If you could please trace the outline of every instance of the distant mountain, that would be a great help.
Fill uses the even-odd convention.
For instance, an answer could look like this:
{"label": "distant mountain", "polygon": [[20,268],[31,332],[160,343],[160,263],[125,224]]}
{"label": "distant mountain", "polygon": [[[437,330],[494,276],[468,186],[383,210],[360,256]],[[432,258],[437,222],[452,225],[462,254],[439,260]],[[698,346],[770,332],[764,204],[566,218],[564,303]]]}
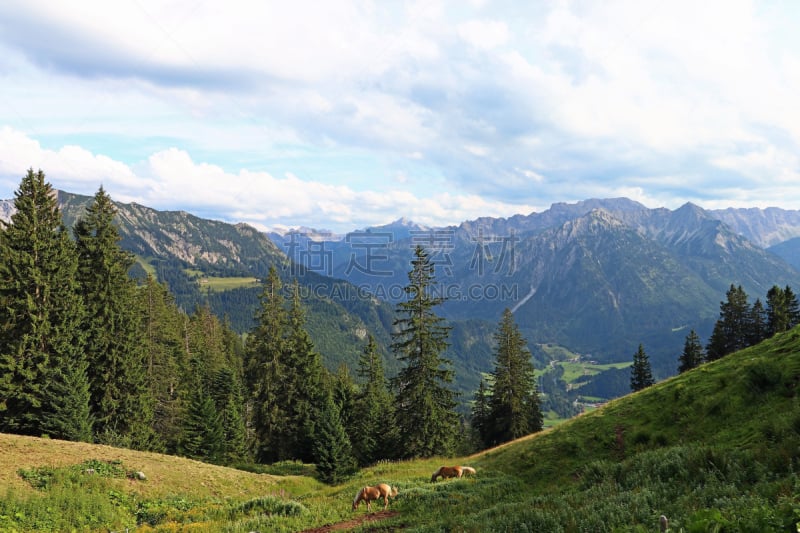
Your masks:
{"label": "distant mountain", "polygon": [[[760,244],[800,230],[798,212],[775,210],[741,210],[707,211],[689,202],[676,210],[648,208],[627,198],[585,200],[574,204],[559,203],[544,212],[503,218],[484,217],[454,226],[431,229],[405,219],[340,235],[308,228],[263,234],[247,226],[205,220],[183,212],[161,212],[135,204],[118,204],[123,247],[136,253],[144,269],[158,273],[186,307],[206,300],[218,314],[234,317],[242,332],[251,323],[259,288],[243,287],[217,292],[201,291],[197,276],[263,276],[271,265],[278,265],[287,281],[296,276],[307,290],[312,337],[329,365],[347,361],[353,368],[367,331],[377,335],[387,355],[393,318],[393,303],[406,297],[404,292],[413,248],[420,244],[431,250],[440,295],[448,299],[440,310],[454,326],[449,357],[455,362],[458,390],[473,391],[481,374],[491,368],[491,334],[504,307],[512,309],[541,366],[547,357],[534,347],[540,344],[557,344],[602,363],[630,361],[639,343],[644,345],[658,378],[674,374],[686,334],[693,328],[706,342],[730,284],[742,285],[752,301],[764,297],[772,285],[800,287],[800,273],[785,260],[791,255],[792,241],[765,250]],[[72,223],[90,198],[60,193],[66,221]],[[387,356],[388,373],[397,362]],[[720,219],[727,216],[735,227]]]}
{"label": "distant mountain", "polygon": [[15,210],[13,205],[13,201],[9,200],[0,200],[0,221],[6,222],[10,221],[10,219]]}
{"label": "distant mountain", "polygon": [[354,232],[337,242],[327,242],[313,251],[296,247],[297,258],[309,258],[315,253],[325,255],[326,275],[346,280],[389,301],[402,300],[411,250],[417,243],[431,248],[441,295],[449,298],[442,309],[450,320],[481,320],[495,324],[504,307],[512,309],[523,332],[531,343],[557,343],[603,362],[629,361],[639,342],[643,343],[659,376],[674,374],[684,338],[694,328],[705,342],[719,314],[719,306],[731,284],[741,284],[752,300],[763,297],[773,284],[800,287],[800,273],[780,257],[763,249],[701,207],[688,203],[676,210],[651,209],[626,198],[606,200],[593,199],[573,204],[555,204],[546,212],[503,218],[486,217],[445,228],[418,228],[403,234]]}
{"label": "distant mountain", "polygon": [[[150,273],[168,285],[180,306],[190,313],[198,305],[209,305],[214,313],[227,319],[235,331],[244,332],[252,328],[261,288],[252,278],[263,278],[274,264],[288,286],[296,277],[300,282],[302,295],[307,308],[307,325],[309,332],[327,367],[333,371],[344,361],[354,370],[369,332],[376,337],[384,354],[388,374],[398,369],[398,362],[388,355],[389,333],[393,319],[391,306],[340,281],[291,265],[285,254],[263,233],[245,224],[232,224],[200,218],[182,211],[160,211],[140,205],[115,202],[118,211],[116,221],[120,230],[122,248],[135,254],[140,275]],[[93,198],[58,191],[58,200],[66,225],[71,228]],[[224,289],[214,290],[208,281],[220,278],[232,280]],[[0,202],[0,213],[10,213],[11,202]]]}
{"label": "distant mountain", "polygon": [[764,209],[754,208],[730,208],[710,211],[711,216],[720,220],[730,227],[734,232],[740,234],[757,245],[766,248],[800,236],[800,210],[786,210],[773,207]]}
{"label": "distant mountain", "polygon": [[796,237],[772,246],[768,248],[768,251],[780,257],[797,269],[800,270],[800,237]]}
{"label": "distant mountain", "polygon": [[[286,258],[270,239],[261,232],[245,224],[234,225],[218,221],[203,219],[182,211],[159,211],[134,203],[127,204],[115,202],[118,211],[116,219],[122,237],[121,246],[149,263],[171,260],[199,270],[208,275],[265,277],[270,265],[286,265]],[[92,198],[59,191],[58,199],[66,225],[72,227]]]}

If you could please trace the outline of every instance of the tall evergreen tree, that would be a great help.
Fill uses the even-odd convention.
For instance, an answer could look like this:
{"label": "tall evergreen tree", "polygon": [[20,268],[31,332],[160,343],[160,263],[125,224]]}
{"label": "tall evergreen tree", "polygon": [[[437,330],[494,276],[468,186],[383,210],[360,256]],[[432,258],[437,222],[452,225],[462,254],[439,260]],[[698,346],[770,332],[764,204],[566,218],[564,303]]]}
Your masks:
{"label": "tall evergreen tree", "polygon": [[652,385],[656,382],[653,377],[649,358],[645,352],[642,344],[639,344],[638,349],[633,358],[633,364],[631,372],[631,391],[636,392]]}
{"label": "tall evergreen tree", "polygon": [[780,332],[786,331],[789,327],[789,322],[788,307],[786,303],[784,290],[774,284],[768,291],[766,296],[767,334],[772,336]]}
{"label": "tall evergreen tree", "polygon": [[93,442],[92,416],[90,410],[90,394],[87,368],[88,364],[85,358],[80,357],[73,359],[65,358],[59,366],[51,369],[48,380],[48,396],[52,399],[49,404],[51,408],[43,413],[42,428],[43,432],[51,437],[73,441]]}
{"label": "tall evergreen tree", "polygon": [[143,330],[141,340],[144,349],[147,377],[153,401],[153,428],[167,453],[178,453],[184,426],[183,422],[189,402],[188,398],[193,387],[186,378],[190,375],[190,371],[184,333],[188,319],[178,308],[172,295],[164,285],[157,282],[152,276],[148,274],[138,292],[139,303],[137,307],[142,315]]}
{"label": "tall evergreen tree", "polygon": [[276,268],[273,265],[264,281],[255,326],[247,340],[245,374],[251,411],[251,415],[254,434],[256,460],[263,462],[271,462],[291,457],[292,449],[281,440],[281,428],[288,424],[288,414],[281,400],[281,391],[287,378],[284,358],[288,343],[287,339],[288,317],[285,307],[285,299],[282,293],[282,283]]}
{"label": "tall evergreen tree", "polygon": [[197,459],[213,463],[221,463],[224,456],[225,440],[225,432],[221,416],[213,399],[204,389],[198,387],[192,394],[185,422],[184,437],[182,448],[185,455]]}
{"label": "tall evergreen tree", "polygon": [[244,404],[240,384],[233,371],[228,368],[220,368],[213,377],[210,389],[210,393],[220,417],[223,433],[223,444],[221,452],[221,462],[225,464],[233,464],[244,461],[248,458],[247,445],[247,437],[244,413]]}
{"label": "tall evergreen tree", "polygon": [[767,315],[761,300],[757,298],[750,309],[747,319],[747,335],[746,340],[747,346],[752,346],[759,343],[768,337],[767,320]]}
{"label": "tall evergreen tree", "polygon": [[489,446],[491,441],[491,431],[489,409],[489,392],[484,379],[481,379],[478,390],[475,394],[475,398],[471,414],[471,426],[481,449]]}
{"label": "tall evergreen tree", "polygon": [[724,356],[747,347],[750,329],[750,310],[747,300],[747,295],[740,284],[737,288],[732,284],[726,294],[726,301],[720,303],[720,317],[717,321],[706,349],[707,359],[711,361],[716,360]]}
{"label": "tall evergreen tree", "polygon": [[334,401],[331,394],[326,394],[319,415],[319,419],[313,445],[314,453],[314,459],[319,477],[324,483],[337,484],[356,471],[356,462],[353,456],[350,440],[341,421],[339,408]]}
{"label": "tall evergreen tree", "polygon": [[435,282],[434,267],[429,255],[421,246],[416,246],[411,269],[408,274],[409,283],[404,289],[408,299],[397,304],[396,311],[399,316],[395,319],[392,348],[397,357],[406,364],[392,381],[397,392],[396,401],[397,423],[402,439],[402,454],[407,457],[430,457],[436,455],[448,455],[453,449],[454,439],[459,429],[457,416],[454,410],[456,405],[455,394],[447,385],[453,381],[452,362],[442,356],[448,345],[447,340],[451,328],[444,324],[445,320],[434,313],[434,308],[443,302],[442,298],[436,297],[431,294]]}
{"label": "tall evergreen tree", "polygon": [[686,337],[683,351],[679,359],[678,373],[682,373],[692,369],[698,366],[704,362],[705,357],[699,336],[697,334],[693,328]]}
{"label": "tall evergreen tree", "polygon": [[800,324],[800,304],[797,297],[789,285],[784,288],[784,299],[787,310],[788,320],[788,330]]}
{"label": "tall evergreen tree", "polygon": [[381,459],[396,458],[395,448],[399,438],[396,423],[392,396],[387,386],[382,359],[379,353],[377,344],[373,336],[369,334],[367,343],[359,357],[358,374],[364,381],[353,405],[352,428],[349,433],[358,462],[363,466],[371,464]]}
{"label": "tall evergreen tree", "polygon": [[333,400],[340,412],[340,417],[343,425],[349,437],[355,421],[355,409],[358,399],[359,389],[353,378],[350,374],[350,370],[346,363],[341,362],[338,367],[336,372],[332,374],[327,372],[323,373],[329,382],[324,385],[332,391]]}
{"label": "tall evergreen tree", "polygon": [[128,275],[128,270],[134,262],[133,255],[119,248],[120,234],[114,223],[117,208],[101,186],[84,215],[76,223],[74,231],[78,254],[78,279],[85,298],[87,313],[83,324],[90,371],[91,406],[99,439],[104,442],[123,443],[142,449],[154,447],[153,416],[153,400],[147,379],[146,354],[141,340],[143,329],[141,314],[137,309],[136,284]]}
{"label": "tall evergreen tree", "polygon": [[286,355],[286,379],[284,383],[287,388],[284,392],[283,401],[289,413],[289,420],[283,431],[292,452],[288,458],[313,461],[313,443],[315,439],[316,423],[319,418],[320,406],[324,403],[323,386],[323,368],[321,356],[315,349],[312,341],[305,327],[305,312],[300,297],[299,283],[295,280],[292,287],[292,297],[289,312],[289,324]]}
{"label": "tall evergreen tree", "polygon": [[509,441],[542,429],[542,419],[534,375],[534,369],[527,343],[520,333],[510,310],[506,307],[494,336],[495,344],[495,368],[493,374],[493,383],[488,403],[489,411],[489,425],[488,444],[492,445]]}
{"label": "tall evergreen tree", "polygon": [[789,285],[783,289],[776,285],[772,286],[767,293],[766,300],[766,308],[765,312],[766,316],[766,335],[769,336],[788,330],[800,323],[800,305],[796,296]]}
{"label": "tall evergreen tree", "polygon": [[[84,402],[85,365],[83,360],[84,340],[80,327],[85,312],[76,281],[77,262],[75,248],[62,221],[55,190],[47,183],[43,172],[29,169],[15,194],[14,205],[16,209],[9,225],[1,224],[0,231],[0,431],[36,435],[48,432],[58,437],[85,439],[88,424]],[[75,390],[64,389],[66,383],[75,384]]]}

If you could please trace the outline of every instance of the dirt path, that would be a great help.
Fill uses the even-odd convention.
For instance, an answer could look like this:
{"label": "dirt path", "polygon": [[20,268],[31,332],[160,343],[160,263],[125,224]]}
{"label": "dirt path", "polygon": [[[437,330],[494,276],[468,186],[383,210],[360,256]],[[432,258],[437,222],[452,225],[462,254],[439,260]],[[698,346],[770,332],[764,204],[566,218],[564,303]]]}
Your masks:
{"label": "dirt path", "polygon": [[305,530],[301,533],[325,533],[333,531],[340,531],[349,530],[368,522],[382,520],[400,514],[396,511],[381,511],[373,513],[365,514],[353,519],[333,524],[327,525],[312,529]]}

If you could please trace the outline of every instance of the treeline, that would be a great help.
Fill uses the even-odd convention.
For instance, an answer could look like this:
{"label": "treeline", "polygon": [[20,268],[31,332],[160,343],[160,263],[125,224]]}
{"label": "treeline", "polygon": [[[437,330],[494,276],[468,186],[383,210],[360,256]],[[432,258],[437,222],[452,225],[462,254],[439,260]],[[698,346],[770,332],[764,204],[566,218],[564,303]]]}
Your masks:
{"label": "treeline", "polygon": [[[720,302],[720,314],[705,348],[694,329],[686,336],[682,353],[678,359],[678,372],[683,373],[707,362],[713,361],[740,350],[757,344],[781,332],[789,330],[800,323],[800,303],[789,285],[782,289],[776,285],[769,289],[766,296],[766,306],[757,298],[753,304],[749,304],[747,295],[741,285],[737,286],[731,284],[724,301]],[[630,391],[639,391],[655,383],[648,357],[641,344],[634,355],[630,373]]]}
{"label": "treeline", "polygon": [[530,358],[508,311],[498,329],[497,367],[491,386],[482,386],[482,398],[493,421],[491,434],[485,434],[489,419],[478,419],[478,440],[456,413],[452,363],[444,357],[450,328],[434,310],[443,301],[433,296],[434,265],[423,247],[414,251],[406,294],[395,310],[391,348],[402,367],[394,378],[386,379],[376,340],[368,335],[353,377],[346,365],[333,372],[325,369],[308,333],[297,279],[286,288],[274,265],[264,280],[253,329],[240,336],[208,306],[197,306],[190,314],[181,309],[172,290],[151,276],[131,275],[135,257],[119,248],[120,235],[113,221],[117,210],[102,186],[70,232],[64,225],[54,191],[41,172],[30,169],[15,194],[12,223],[0,225],[0,431],[100,443],[188,456],[219,464],[238,465],[293,460],[315,463],[322,480],[336,482],[360,466],[380,460],[454,454],[541,429],[541,417]]}
{"label": "treeline", "polygon": [[751,306],[748,301],[748,296],[741,285],[735,286],[731,284],[724,301],[720,302],[720,316],[705,347],[701,344],[701,340],[695,331],[691,330],[685,340],[683,351],[680,356],[678,369],[679,373],[685,372],[705,362],[717,360],[727,355],[756,344],[781,332],[789,330],[800,323],[800,303],[789,285],[784,288],[775,285],[766,293],[766,306],[758,297]]}

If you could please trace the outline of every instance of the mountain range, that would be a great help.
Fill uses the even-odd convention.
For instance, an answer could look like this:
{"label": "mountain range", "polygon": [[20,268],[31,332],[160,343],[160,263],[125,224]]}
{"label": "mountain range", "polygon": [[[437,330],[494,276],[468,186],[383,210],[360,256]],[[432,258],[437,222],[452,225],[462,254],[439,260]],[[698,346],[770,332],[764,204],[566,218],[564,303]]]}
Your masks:
{"label": "mountain range", "polygon": [[[181,211],[158,211],[141,205],[117,203],[122,247],[136,255],[139,275],[149,272],[167,283],[184,309],[205,303],[242,333],[251,327],[260,289],[253,279],[263,277],[271,265],[277,265],[287,281],[297,277],[304,289],[310,334],[329,369],[346,362],[353,370],[368,331],[380,341],[390,375],[398,364],[389,353],[394,303],[403,298],[413,248],[419,244],[428,248],[436,268],[437,290],[447,299],[440,311],[454,327],[448,355],[456,371],[456,386],[469,400],[483,372],[492,370],[492,334],[503,309],[510,308],[541,369],[549,361],[543,345],[558,345],[582,357],[602,363],[629,362],[641,342],[648,354],[657,378],[674,375],[686,335],[693,328],[705,343],[719,314],[719,306],[731,284],[742,286],[751,300],[763,299],[772,285],[800,287],[800,212],[774,208],[706,210],[689,203],[675,210],[653,209],[623,197],[554,204],[546,211],[507,218],[485,217],[448,227],[430,228],[405,219],[340,235],[309,228],[263,233],[249,226],[203,219]],[[71,226],[92,198],[59,191],[59,200],[67,226]],[[12,201],[0,201],[0,218],[9,219]],[[221,279],[242,280],[217,289],[212,281]]]}
{"label": "mountain range", "polygon": [[507,218],[482,218],[446,228],[424,228],[405,221],[353,232],[336,240],[322,240],[304,232],[270,233],[270,237],[289,253],[290,258],[333,277],[345,279],[393,302],[401,298],[410,250],[418,243],[432,249],[443,296],[450,297],[443,307],[447,317],[454,320],[477,319],[496,321],[505,306],[513,310],[522,331],[533,344],[556,343],[603,362],[626,361],[642,342],[662,377],[673,373],[685,338],[691,328],[706,339],[719,315],[719,306],[731,284],[741,285],[752,299],[763,298],[774,284],[798,286],[800,275],[793,257],[794,241],[800,233],[800,211],[748,209],[708,211],[689,203],[675,210],[651,209],[627,198],[587,200],[573,204],[558,203],[545,212]]}

